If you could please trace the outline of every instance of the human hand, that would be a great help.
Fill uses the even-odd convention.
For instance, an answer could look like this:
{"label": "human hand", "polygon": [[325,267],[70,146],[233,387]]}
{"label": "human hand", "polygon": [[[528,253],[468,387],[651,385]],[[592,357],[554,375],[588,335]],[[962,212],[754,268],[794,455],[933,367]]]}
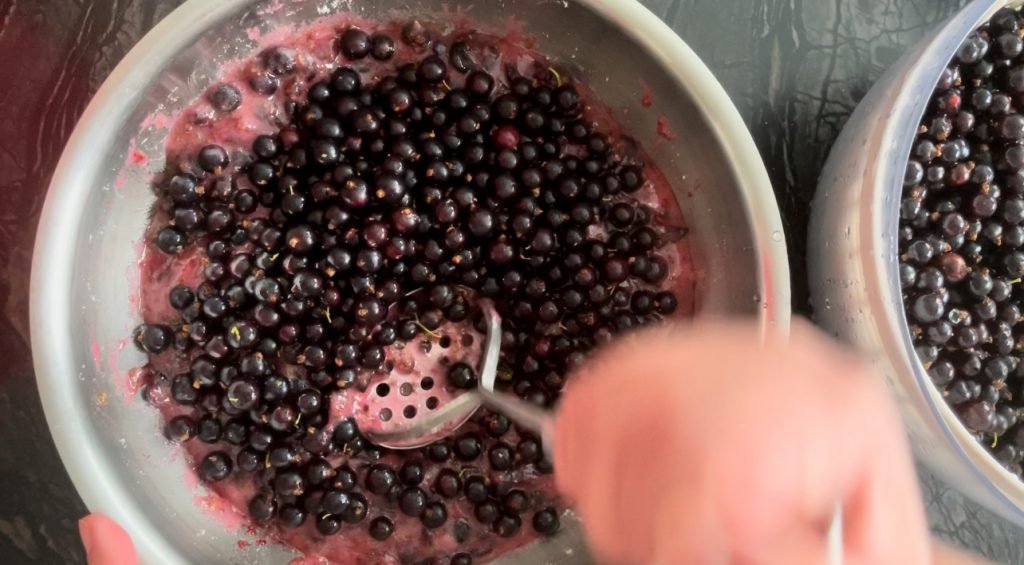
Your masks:
{"label": "human hand", "polygon": [[79,531],[87,556],[88,565],[138,565],[138,560],[135,548],[127,533],[115,522],[106,516],[99,514],[93,514],[79,520]]}
{"label": "human hand", "polygon": [[909,451],[898,416],[878,378],[860,361],[803,323],[797,322],[789,339],[776,335],[763,340],[754,325],[735,323],[684,329],[659,329],[636,333],[602,351],[584,366],[564,395],[558,417],[555,462],[557,485],[580,509],[591,546],[602,559],[618,563],[674,563],[813,564],[826,563],[826,534],[836,502],[843,503],[845,564],[885,564],[967,563],[969,558],[941,549],[933,554]]}

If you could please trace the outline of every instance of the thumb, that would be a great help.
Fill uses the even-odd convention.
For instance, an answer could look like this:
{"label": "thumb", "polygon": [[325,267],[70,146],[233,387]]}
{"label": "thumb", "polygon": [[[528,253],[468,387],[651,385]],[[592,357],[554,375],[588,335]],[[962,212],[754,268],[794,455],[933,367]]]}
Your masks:
{"label": "thumb", "polygon": [[138,560],[135,548],[129,536],[116,522],[101,514],[93,514],[79,520],[79,531],[87,556],[88,565],[138,565]]}

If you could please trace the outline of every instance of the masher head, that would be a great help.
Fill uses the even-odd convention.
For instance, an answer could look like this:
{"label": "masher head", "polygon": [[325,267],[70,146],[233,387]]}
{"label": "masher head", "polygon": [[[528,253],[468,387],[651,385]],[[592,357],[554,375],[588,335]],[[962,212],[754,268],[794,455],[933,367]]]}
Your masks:
{"label": "masher head", "polygon": [[[404,373],[401,366],[392,371],[387,382],[372,384],[365,393],[354,399],[355,417],[363,435],[374,444],[391,449],[413,449],[427,445],[452,434],[470,419],[482,404],[479,392],[475,389],[459,390],[448,386],[443,375],[423,377],[423,365],[441,365],[428,351],[419,370]],[[489,391],[494,387],[501,346],[501,320],[491,307],[483,309],[486,322],[486,336],[481,349],[478,340],[457,340],[458,351],[449,348],[447,352],[464,356],[455,360],[474,364],[468,360],[477,359],[479,386]]]}

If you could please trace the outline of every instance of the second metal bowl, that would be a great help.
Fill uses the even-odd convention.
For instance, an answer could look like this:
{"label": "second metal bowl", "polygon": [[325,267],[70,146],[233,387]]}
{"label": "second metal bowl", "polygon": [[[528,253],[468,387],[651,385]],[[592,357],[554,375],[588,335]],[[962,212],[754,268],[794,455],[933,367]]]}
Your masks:
{"label": "second metal bowl", "polygon": [[898,401],[914,451],[924,462],[960,490],[1004,516],[1024,526],[1024,483],[1007,471],[973,439],[934,386],[915,353],[904,309],[898,273],[898,217],[906,165],[917,130],[940,76],[965,38],[1001,8],[1021,3],[1002,0],[975,0],[914,47],[879,80],[858,106],[831,151],[819,181],[809,235],[809,266],[815,321],[868,355]]}

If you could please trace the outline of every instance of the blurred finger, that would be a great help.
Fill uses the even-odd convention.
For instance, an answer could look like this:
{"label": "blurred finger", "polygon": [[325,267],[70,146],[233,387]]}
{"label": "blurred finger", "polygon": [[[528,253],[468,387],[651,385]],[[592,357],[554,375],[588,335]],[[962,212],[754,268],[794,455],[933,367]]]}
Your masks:
{"label": "blurred finger", "polygon": [[135,548],[129,536],[116,522],[101,514],[93,514],[79,520],[79,531],[87,556],[88,565],[138,565],[138,560]]}

